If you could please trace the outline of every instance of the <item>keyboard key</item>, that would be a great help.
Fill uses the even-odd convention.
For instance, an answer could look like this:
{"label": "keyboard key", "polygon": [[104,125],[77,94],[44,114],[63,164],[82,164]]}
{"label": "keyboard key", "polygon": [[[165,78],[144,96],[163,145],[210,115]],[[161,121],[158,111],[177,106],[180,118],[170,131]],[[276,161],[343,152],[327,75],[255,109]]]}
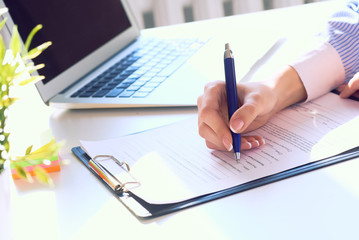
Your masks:
{"label": "keyboard key", "polygon": [[122,75],[118,75],[111,81],[121,82],[127,78],[127,77]]}
{"label": "keyboard key", "polygon": [[136,83],[135,81],[136,85],[140,85],[141,86],[147,83],[148,81],[149,80],[142,79],[138,79],[137,81],[136,79]]}
{"label": "keyboard key", "polygon": [[95,83],[91,86],[98,89],[105,84],[103,83]]}
{"label": "keyboard key", "polygon": [[138,91],[136,90],[140,89],[141,86],[137,85],[132,85],[128,87],[127,90],[130,91]]}
{"label": "keyboard key", "polygon": [[88,92],[83,92],[79,94],[78,97],[89,97],[94,93]]}
{"label": "keyboard key", "polygon": [[78,97],[81,93],[81,91],[77,90],[79,91],[77,91],[70,96],[70,97],[74,98],[72,97]]}
{"label": "keyboard key", "polygon": [[147,93],[151,92],[156,88],[154,87],[148,87],[144,86],[142,87],[137,91],[140,92],[147,92]]}
{"label": "keyboard key", "polygon": [[100,90],[93,95],[91,96],[94,97],[102,97],[106,95],[110,90],[111,89],[107,89],[105,90],[102,89]]}
{"label": "keyboard key", "polygon": [[142,87],[150,87],[154,88],[160,85],[161,82],[148,82]]}
{"label": "keyboard key", "polygon": [[86,92],[97,92],[95,91],[99,90],[99,88],[94,86],[92,87],[91,87],[87,89],[86,88]]}
{"label": "keyboard key", "polygon": [[142,98],[148,96],[150,92],[137,92],[131,97],[138,98]]}
{"label": "keyboard key", "polygon": [[112,90],[107,94],[106,93],[106,97],[116,97],[124,91],[124,88],[116,88]]}
{"label": "keyboard key", "polygon": [[103,90],[108,90],[108,91],[112,90],[115,86],[111,86],[105,85],[107,86],[104,86],[100,89]]}
{"label": "keyboard key", "polygon": [[167,79],[166,77],[154,77],[148,82],[157,83],[161,83]]}
{"label": "keyboard key", "polygon": [[147,72],[147,73],[142,76],[143,77],[147,77],[152,78],[157,74],[153,72]]}
{"label": "keyboard key", "polygon": [[119,96],[120,97],[130,97],[136,92],[134,91],[130,91],[126,90],[122,92]]}
{"label": "keyboard key", "polygon": [[132,83],[124,82],[120,83],[116,88],[125,88],[129,87]]}
{"label": "keyboard key", "polygon": [[112,90],[114,88],[119,84],[115,82],[110,81],[112,82],[107,83],[107,85],[105,86],[111,87]]}
{"label": "keyboard key", "polygon": [[138,81],[148,82],[152,77],[151,77],[147,75],[144,75],[137,80]]}
{"label": "keyboard key", "polygon": [[174,72],[182,65],[187,61],[188,57],[184,56],[179,56],[175,61],[171,63],[164,69],[160,72],[159,71],[158,76],[165,77],[169,76]]}
{"label": "keyboard key", "polygon": [[126,79],[121,83],[130,83],[131,84],[135,82],[138,78],[130,78],[130,77]]}

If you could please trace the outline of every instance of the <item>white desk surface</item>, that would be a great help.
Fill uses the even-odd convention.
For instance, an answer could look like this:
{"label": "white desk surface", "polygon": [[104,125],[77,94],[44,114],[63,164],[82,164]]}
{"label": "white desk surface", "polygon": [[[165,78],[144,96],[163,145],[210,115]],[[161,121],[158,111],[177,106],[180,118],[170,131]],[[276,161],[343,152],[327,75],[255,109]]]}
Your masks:
{"label": "white desk surface", "polygon": [[[61,171],[51,174],[56,186],[52,189],[36,183],[31,184],[21,181],[10,182],[10,189],[0,189],[0,193],[8,206],[4,213],[0,211],[0,239],[96,239],[359,239],[358,225],[359,219],[359,163],[358,159],[295,177],[158,218],[146,221],[141,221],[134,217],[71,153],[71,148],[78,145],[80,139],[91,140],[111,138],[148,129],[196,115],[196,108],[74,110],[68,111],[49,108],[42,103],[33,88],[23,101],[19,101],[19,109],[13,111],[15,116],[18,112],[27,113],[26,118],[13,117],[11,121],[17,125],[13,145],[30,145],[26,141],[38,135],[39,131],[50,128],[57,140],[66,140],[66,145],[61,151],[61,157],[67,160]],[[234,26],[233,34],[244,32],[248,29],[269,30],[284,35],[301,31],[305,34],[310,34],[319,29],[337,5],[331,1],[292,8],[270,11],[163,28],[146,30],[150,34],[173,33],[183,30],[196,28],[203,32],[229,29]]]}

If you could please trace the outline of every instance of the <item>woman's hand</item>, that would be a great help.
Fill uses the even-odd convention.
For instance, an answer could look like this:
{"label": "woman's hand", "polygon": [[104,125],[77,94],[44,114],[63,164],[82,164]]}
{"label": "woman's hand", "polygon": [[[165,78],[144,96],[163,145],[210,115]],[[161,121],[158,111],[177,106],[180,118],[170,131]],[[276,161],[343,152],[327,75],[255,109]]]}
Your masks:
{"label": "woman's hand", "polygon": [[[244,85],[238,84],[239,105],[240,107],[233,115],[230,122],[228,118],[227,100],[226,96],[225,83],[222,81],[216,81],[206,85],[204,93],[198,98],[198,105],[199,115],[198,119],[199,133],[206,141],[206,145],[212,149],[225,150],[232,151],[232,138],[230,130],[231,127],[233,132],[246,132],[257,128],[263,125],[269,118],[271,116],[270,111],[273,107],[269,102],[273,102],[273,95],[269,88],[259,83],[252,83]],[[265,140],[260,136],[242,136],[241,141],[241,150],[246,150],[263,145]]]}
{"label": "woman's hand", "polygon": [[[198,107],[198,124],[200,136],[204,138],[208,147],[214,149],[232,151],[232,138],[230,129],[236,133],[243,133],[248,132],[260,127],[266,123],[271,116],[280,110],[292,104],[305,99],[306,92],[299,77],[294,69],[288,66],[272,78],[265,82],[256,82],[236,85],[239,99],[239,108],[233,115],[229,121],[228,117],[227,100],[225,87],[225,83],[222,81],[211,82],[206,85],[204,92],[198,99],[197,103]],[[246,150],[263,145],[265,140],[260,136],[248,136],[242,135],[241,149]]]}

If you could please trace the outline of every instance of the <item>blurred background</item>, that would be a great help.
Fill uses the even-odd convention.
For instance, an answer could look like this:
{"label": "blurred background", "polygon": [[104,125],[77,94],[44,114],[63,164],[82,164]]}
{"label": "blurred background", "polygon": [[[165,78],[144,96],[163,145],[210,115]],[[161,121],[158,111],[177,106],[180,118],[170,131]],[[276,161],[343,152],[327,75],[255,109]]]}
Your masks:
{"label": "blurred background", "polygon": [[271,9],[285,7],[322,1],[330,1],[328,0],[128,0],[129,3],[136,17],[139,24],[142,29],[147,28],[176,24],[207,19],[246,13]]}

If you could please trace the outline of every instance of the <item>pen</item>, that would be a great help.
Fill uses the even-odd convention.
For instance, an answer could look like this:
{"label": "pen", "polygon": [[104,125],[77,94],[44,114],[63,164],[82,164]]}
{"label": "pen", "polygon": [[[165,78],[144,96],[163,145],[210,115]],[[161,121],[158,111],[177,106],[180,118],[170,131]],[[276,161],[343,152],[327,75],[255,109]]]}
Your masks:
{"label": "pen", "polygon": [[110,186],[112,190],[116,191],[117,187],[117,185],[113,182],[115,182],[112,177],[105,173],[105,172],[102,166],[95,161],[91,160],[89,160],[89,165],[104,181]]}
{"label": "pen", "polygon": [[[228,42],[225,44],[224,61],[225,77],[226,85],[227,99],[228,109],[228,113],[229,119],[231,118],[233,114],[238,108],[238,100],[236,80],[235,68],[233,55]],[[233,148],[234,152],[234,156],[237,162],[240,158],[241,136],[242,135],[232,132]]]}

